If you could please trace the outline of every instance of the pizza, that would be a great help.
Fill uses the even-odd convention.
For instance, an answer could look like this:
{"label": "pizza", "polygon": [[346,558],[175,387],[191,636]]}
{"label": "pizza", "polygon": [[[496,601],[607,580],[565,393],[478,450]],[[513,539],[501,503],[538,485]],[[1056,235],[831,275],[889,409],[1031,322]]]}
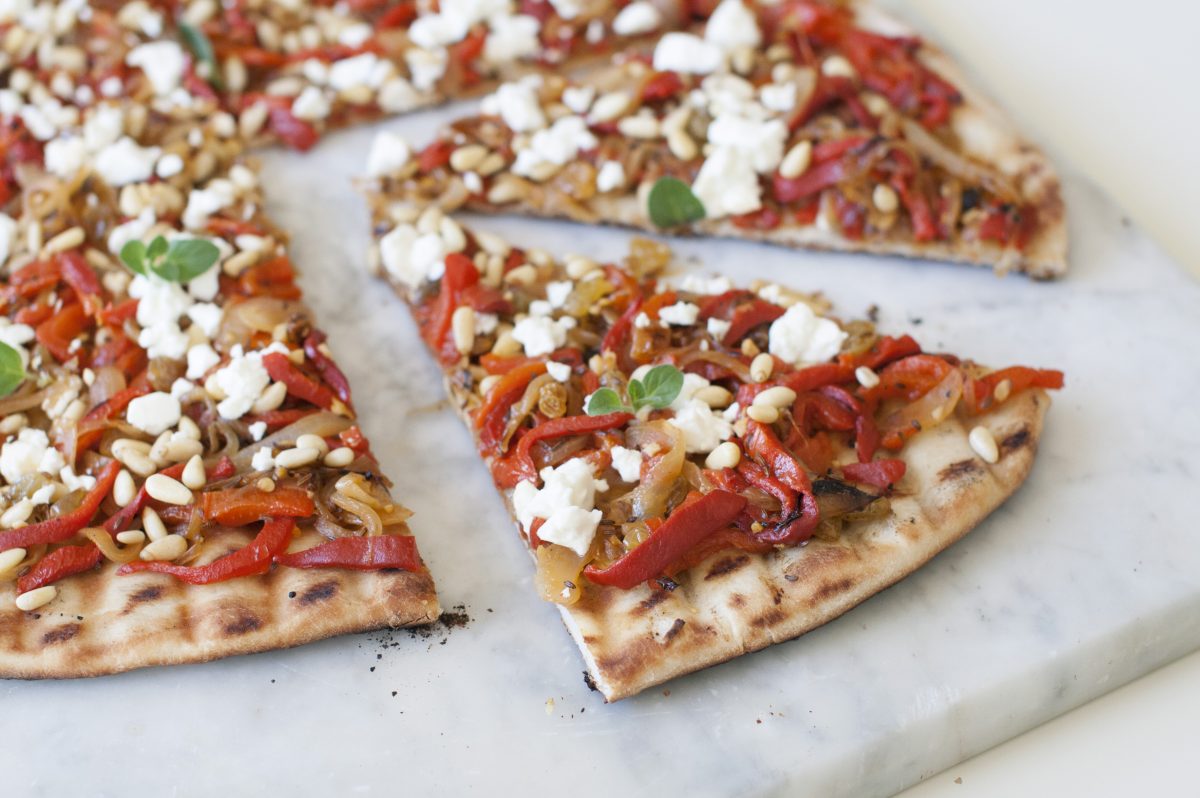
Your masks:
{"label": "pizza", "polygon": [[116,100],[88,106],[45,143],[19,117],[5,117],[3,131],[6,198],[0,220],[0,394],[0,675],[31,678],[83,676],[286,647],[345,632],[430,622],[440,614],[434,586],[406,523],[410,513],[394,500],[355,414],[350,388],[301,295],[283,235],[262,213],[261,182],[224,116],[181,121]]}
{"label": "pizza", "polygon": [[1062,387],[1062,372],[1018,366],[993,370],[949,353],[926,352],[913,337],[881,334],[871,322],[838,320],[822,298],[767,283],[738,288],[725,278],[663,278],[672,256],[662,243],[636,238],[623,265],[601,264],[581,255],[563,261],[468,228],[432,207],[415,216],[404,198],[388,195],[384,179],[370,196],[377,242],[371,261],[409,304],[425,342],[443,367],[450,400],[465,420],[536,564],[536,583],[543,598],[557,604],[583,655],[590,681],[609,701],[813,629],[906,575],[968,531],[1015,491],[1030,471],[1049,400],[1045,390]]}
{"label": "pizza", "polygon": [[[705,22],[661,36],[652,47],[626,49],[613,63],[573,80],[557,74],[531,76],[502,86],[481,104],[480,113],[455,121],[395,178],[394,192],[419,203],[489,212],[514,212],[670,232],[728,236],[810,248],[889,254],[990,265],[1000,272],[1017,270],[1038,278],[1056,278],[1065,272],[1067,239],[1059,181],[1051,165],[965,77],[946,55],[870,4],[799,0],[757,4],[722,0]],[[474,164],[493,164],[481,173]]]}

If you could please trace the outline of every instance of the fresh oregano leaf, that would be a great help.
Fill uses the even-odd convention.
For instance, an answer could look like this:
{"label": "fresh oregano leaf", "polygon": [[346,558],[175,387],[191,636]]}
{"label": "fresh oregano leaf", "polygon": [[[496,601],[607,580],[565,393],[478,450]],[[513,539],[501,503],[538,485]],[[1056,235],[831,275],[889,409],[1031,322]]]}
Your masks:
{"label": "fresh oregano leaf", "polygon": [[703,204],[692,192],[689,186],[677,178],[663,177],[656,181],[648,196],[648,208],[651,221],[659,228],[674,227],[704,218],[706,212]]}
{"label": "fresh oregano leaf", "polygon": [[592,416],[604,415],[615,412],[628,411],[627,407],[623,405],[617,393],[611,388],[604,387],[599,389],[590,396],[586,410],[587,415]]}
{"label": "fresh oregano leaf", "polygon": [[164,256],[159,262],[152,264],[154,271],[163,278],[174,282],[185,283],[201,275],[213,266],[220,257],[220,251],[212,242],[202,239],[176,239],[170,243]]}
{"label": "fresh oregano leaf", "polygon": [[644,392],[644,398],[640,401],[633,401],[636,408],[644,404],[649,405],[657,409],[665,409],[674,401],[681,391],[684,380],[683,373],[673,365],[663,364],[651,368],[644,376],[641,382]]}
{"label": "fresh oregano leaf", "polygon": [[130,240],[121,249],[119,256],[121,261],[132,271],[145,277],[146,273],[145,263],[147,251],[146,247],[141,241],[135,240]]}
{"label": "fresh oregano leaf", "polygon": [[15,348],[4,342],[0,342],[0,397],[8,396],[16,390],[26,378],[26,374],[20,354]]}
{"label": "fresh oregano leaf", "polygon": [[179,26],[181,36],[186,47],[191,52],[197,63],[205,65],[203,71],[196,70],[209,84],[218,89],[222,87],[218,65],[213,47],[206,35],[199,29],[192,25],[182,21]]}

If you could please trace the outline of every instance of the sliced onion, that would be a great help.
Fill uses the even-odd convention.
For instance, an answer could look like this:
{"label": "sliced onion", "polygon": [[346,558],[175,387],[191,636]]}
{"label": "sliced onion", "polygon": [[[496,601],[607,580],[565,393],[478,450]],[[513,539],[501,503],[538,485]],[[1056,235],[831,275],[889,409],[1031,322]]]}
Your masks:
{"label": "sliced onion", "polygon": [[0,401],[0,418],[40,406],[42,402],[46,397],[49,389],[45,389],[38,391],[31,390],[33,385],[27,382],[29,390],[23,393],[19,392]]}
{"label": "sliced onion", "polygon": [[710,362],[732,372],[742,383],[750,383],[754,381],[750,374],[749,366],[736,356],[722,352],[710,350],[700,350],[697,344],[695,348],[684,352],[679,355],[678,367],[685,372],[687,366],[698,361]]}
{"label": "sliced onion", "polygon": [[216,339],[219,348],[225,351],[237,344],[247,345],[253,332],[272,333],[279,324],[286,323],[298,316],[307,318],[308,314],[306,307],[300,302],[269,297],[256,297],[226,308]]}
{"label": "sliced onion", "polygon": [[332,503],[344,511],[361,520],[362,534],[368,536],[377,536],[383,534],[383,525],[378,513],[365,502],[350,497],[336,490],[331,498]]}
{"label": "sliced onion", "polygon": [[128,563],[137,559],[142,546],[138,544],[123,547],[118,547],[110,534],[102,527],[87,527],[80,531],[82,535],[96,545],[104,557],[110,561],[120,563]]}
{"label": "sliced onion", "polygon": [[900,408],[888,416],[880,426],[881,436],[885,438],[891,433],[914,428],[922,430],[933,428],[951,416],[962,394],[964,379],[961,369],[953,367],[938,384],[919,399]]}
{"label": "sliced onion", "polygon": [[686,453],[683,434],[680,430],[664,421],[652,421],[645,423],[631,425],[626,432],[626,447],[640,449],[653,444],[659,447],[662,455],[651,467],[636,488],[612,502],[606,517],[619,523],[623,523],[662,516],[667,508],[667,503],[674,490],[681,473]]}
{"label": "sliced onion", "polygon": [[127,382],[124,374],[114,366],[101,366],[94,371],[95,377],[89,391],[89,397],[92,407],[96,407],[102,404],[126,388]]}
{"label": "sliced onion", "polygon": [[265,447],[278,447],[283,443],[294,442],[300,435],[313,434],[323,438],[336,435],[353,425],[351,420],[343,416],[326,411],[320,411],[306,416],[238,452],[232,459],[235,466],[239,472],[248,471],[255,453]]}
{"label": "sliced onion", "polygon": [[901,123],[905,139],[923,156],[969,185],[980,185],[999,196],[1003,200],[1011,202],[1020,202],[1020,194],[1004,176],[967,159],[950,149],[916,121],[902,117]]}
{"label": "sliced onion", "polygon": [[504,431],[501,441],[500,452],[507,451],[511,438],[534,410],[538,404],[541,387],[555,380],[548,374],[541,374],[533,379],[528,385],[522,397],[513,407],[510,411],[510,419]]}

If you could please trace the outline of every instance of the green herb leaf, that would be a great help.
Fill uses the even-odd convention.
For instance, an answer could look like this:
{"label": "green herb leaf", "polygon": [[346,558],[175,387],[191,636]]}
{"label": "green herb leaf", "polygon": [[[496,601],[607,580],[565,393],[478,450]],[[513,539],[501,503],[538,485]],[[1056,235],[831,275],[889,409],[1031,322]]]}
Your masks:
{"label": "green herb leaf", "polygon": [[130,240],[122,248],[119,254],[120,259],[131,271],[144,276],[146,275],[145,260],[147,252],[145,246],[141,241],[135,240]]}
{"label": "green herb leaf", "polygon": [[15,348],[0,341],[0,397],[7,396],[17,389],[26,378],[26,374],[20,354]]}
{"label": "green herb leaf", "polygon": [[203,32],[197,28],[185,22],[180,22],[179,27],[181,36],[185,45],[192,54],[198,63],[206,65],[204,71],[196,70],[211,86],[218,89],[222,87],[218,66],[212,44]]}
{"label": "green herb leaf", "polygon": [[164,237],[160,235],[154,238],[146,249],[145,252],[146,259],[152,262],[161,258],[168,250],[168,243]]}
{"label": "green herb leaf", "polygon": [[201,239],[177,239],[170,243],[163,258],[158,262],[152,263],[151,268],[162,278],[173,282],[184,283],[196,278],[212,267],[219,258],[220,252],[212,242]]}
{"label": "green herb leaf", "polygon": [[604,387],[597,390],[590,398],[586,410],[587,415],[592,416],[605,415],[611,413],[630,410],[621,401],[617,393],[611,388]]}
{"label": "green herb leaf", "polygon": [[704,218],[706,212],[703,204],[692,192],[689,186],[678,179],[671,177],[662,177],[653,186],[648,197],[648,209],[651,220],[658,228],[668,228],[684,224]]}
{"label": "green herb leaf", "polygon": [[644,400],[634,400],[634,406],[640,408],[643,404],[652,406],[657,409],[665,409],[674,401],[681,391],[684,380],[683,373],[673,365],[665,364],[653,367],[646,373],[641,382],[641,386],[644,390]]}
{"label": "green herb leaf", "polygon": [[627,386],[627,391],[630,401],[634,408],[638,408],[645,402],[645,389],[643,383],[636,379],[632,379]]}

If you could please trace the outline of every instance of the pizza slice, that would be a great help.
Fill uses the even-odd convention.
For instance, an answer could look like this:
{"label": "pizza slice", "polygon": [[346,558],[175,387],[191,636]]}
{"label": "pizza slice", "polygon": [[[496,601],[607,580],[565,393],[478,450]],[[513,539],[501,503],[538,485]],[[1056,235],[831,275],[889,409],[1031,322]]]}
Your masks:
{"label": "pizza slice", "polygon": [[444,369],[448,394],[472,432],[537,567],[536,583],[544,599],[555,602],[583,654],[590,680],[609,701],[803,633],[839,615],[912,571],[974,527],[1017,489],[1031,469],[1049,400],[1044,390],[1062,387],[1062,372],[1019,367],[992,370],[950,354],[925,352],[913,337],[881,334],[869,321],[840,321],[820,297],[795,293],[774,284],[735,288],[726,278],[663,279],[671,254],[663,244],[635,239],[623,265],[600,264],[579,255],[562,262],[539,250],[523,250],[491,234],[470,231],[434,208],[415,216],[407,202],[376,190],[371,196],[376,242],[372,262],[410,305],[425,341]]}
{"label": "pizza slice", "polygon": [[5,143],[5,200],[0,220],[0,623],[0,676],[29,678],[86,676],[286,647],[346,632],[431,622],[440,614],[434,586],[406,523],[409,513],[394,500],[355,416],[350,389],[303,300],[282,234],[263,216],[260,180],[220,118],[180,122],[121,103],[101,102],[80,113],[78,129],[64,129],[43,145],[18,116],[0,120]]}
{"label": "pizza slice", "polygon": [[[393,179],[388,191],[417,201],[489,212],[514,212],[630,226],[654,231],[725,235],[800,247],[891,254],[990,265],[1000,272],[1017,270],[1041,279],[1062,276],[1066,267],[1066,227],[1058,178],[1045,156],[1018,133],[1000,111],[973,89],[947,56],[869,4],[800,0],[755,4],[725,0],[692,32],[669,32],[644,52],[630,51],[577,82],[553,74],[506,84],[482,102],[482,114],[458,120]],[[473,163],[504,164],[481,171]]]}

